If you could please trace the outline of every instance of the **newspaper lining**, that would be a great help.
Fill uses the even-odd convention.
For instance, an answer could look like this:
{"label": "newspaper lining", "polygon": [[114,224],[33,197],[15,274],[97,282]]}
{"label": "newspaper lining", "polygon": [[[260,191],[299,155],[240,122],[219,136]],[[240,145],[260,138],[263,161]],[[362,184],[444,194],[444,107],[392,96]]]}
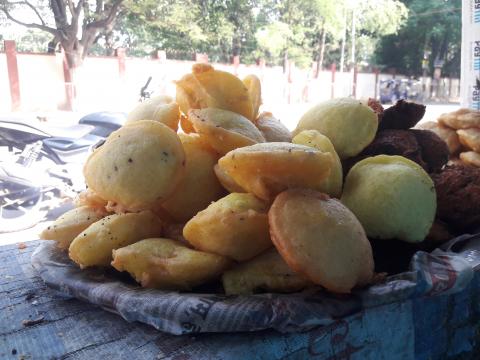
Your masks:
{"label": "newspaper lining", "polygon": [[433,253],[417,252],[413,257],[411,263],[411,271],[388,277],[385,282],[355,291],[350,295],[335,295],[318,288],[313,288],[302,292],[290,294],[259,294],[247,296],[226,296],[222,294],[183,293],[142,288],[131,282],[126,282],[113,272],[96,269],[81,270],[68,258],[67,254],[57,249],[53,241],[46,241],[39,246],[32,256],[32,263],[46,284],[64,294],[84,300],[118,314],[129,321],[139,321],[153,326],[162,331],[177,335],[189,333],[212,332],[233,332],[254,331],[273,328],[281,332],[305,331],[317,326],[330,324],[341,317],[349,315],[364,309],[423,296],[435,296],[454,293],[462,290],[469,284],[476,269],[480,269],[480,234],[459,237],[446,244],[443,250],[437,249]]}

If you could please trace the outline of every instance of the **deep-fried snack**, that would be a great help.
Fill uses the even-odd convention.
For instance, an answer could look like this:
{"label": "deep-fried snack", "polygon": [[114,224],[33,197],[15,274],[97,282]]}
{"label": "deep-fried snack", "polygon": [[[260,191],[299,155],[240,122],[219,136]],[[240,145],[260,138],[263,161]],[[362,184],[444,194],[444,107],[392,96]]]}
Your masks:
{"label": "deep-fried snack", "polygon": [[301,290],[306,287],[314,284],[305,277],[291,270],[276,249],[272,248],[264,253],[225,272],[222,277],[223,286],[224,290],[227,295],[248,295],[260,290],[276,292],[293,292]]}
{"label": "deep-fried snack", "polygon": [[170,239],[175,240],[183,244],[184,246],[191,247],[190,243],[184,238],[183,233],[183,229],[185,225],[184,223],[168,223],[164,226],[163,233],[163,237]]}
{"label": "deep-fried snack", "polygon": [[289,188],[300,187],[322,190],[323,183],[329,176],[334,161],[332,154],[307,146],[288,143],[262,143],[233,150],[220,159],[218,163],[221,169],[226,172],[237,184],[247,191],[264,200],[271,200],[279,193]]}
{"label": "deep-fried snack", "polygon": [[189,119],[195,130],[205,142],[209,144],[214,150],[223,155],[236,148],[246,146],[265,141],[264,137],[251,121],[240,115],[230,111],[213,108],[206,108],[199,110],[191,110],[188,114]]}
{"label": "deep-fried snack", "polygon": [[110,135],[103,146],[96,149],[89,157],[84,167],[84,174],[88,186],[104,199],[112,201],[132,211],[147,209],[155,203],[165,199],[172,194],[184,173],[185,167],[185,154],[179,138],[176,133],[165,125],[155,121],[147,120],[140,120],[124,126]]}
{"label": "deep-fried snack", "polygon": [[183,234],[186,240],[197,249],[208,252],[228,257],[237,261],[245,261],[251,259],[272,246],[269,234],[267,214],[268,205],[251,194],[243,193],[233,193],[213,203],[190,220],[184,227]]}
{"label": "deep-fried snack", "polygon": [[357,217],[364,228],[368,236],[373,238],[388,239],[394,238],[405,241],[415,243],[423,241],[428,233],[435,217],[436,207],[436,196],[435,189],[432,179],[417,163],[400,156],[379,155],[374,157],[367,158],[357,163],[349,172],[346,178],[341,200]]}
{"label": "deep-fried snack", "polygon": [[428,130],[412,129],[405,130],[393,129],[389,129],[381,131],[377,134],[373,142],[364,149],[358,156],[343,161],[344,171],[347,171],[357,162],[368,157],[384,154],[387,155],[398,155],[409,159],[417,163],[426,171],[430,173],[440,170],[448,161],[449,153],[446,143],[434,133]]}
{"label": "deep-fried snack", "polygon": [[438,136],[435,132],[429,130],[415,129],[409,129],[408,131],[412,132],[416,139],[420,147],[421,156],[426,165],[425,170],[430,173],[438,171],[448,162],[449,156],[449,150],[447,145],[445,141]]}
{"label": "deep-fried snack", "polygon": [[86,206],[81,206],[68,211],[58,218],[40,234],[40,239],[51,240],[55,240],[57,247],[63,250],[67,250],[75,237],[91,225],[108,214],[106,212],[103,208]]}
{"label": "deep-fried snack", "polygon": [[253,110],[253,114],[252,119],[256,119],[259,111],[260,105],[262,104],[261,93],[261,83],[259,78],[255,74],[250,74],[245,77],[242,81],[248,90],[249,96],[252,103]]}
{"label": "deep-fried snack", "polygon": [[370,107],[377,115],[379,121],[381,121],[383,114],[385,110],[380,102],[381,101],[376,100],[372,98],[368,98],[367,102],[366,100],[366,105]]}
{"label": "deep-fried snack", "polygon": [[232,179],[230,175],[223,169],[217,164],[214,167],[214,171],[218,179],[221,184],[228,192],[233,193],[242,193],[246,191]]}
{"label": "deep-fried snack", "polygon": [[457,135],[456,131],[435,121],[428,121],[420,124],[415,127],[419,129],[429,130],[434,132],[443,140],[444,140],[448,147],[449,151],[451,155],[456,154],[460,150],[461,146],[458,135]]}
{"label": "deep-fried snack", "polygon": [[94,223],[76,237],[72,242],[69,248],[69,257],[82,268],[93,266],[109,266],[112,259],[112,250],[129,245],[143,239],[162,235],[163,225],[159,218],[150,211],[144,211],[139,213],[116,214],[108,216]]}
{"label": "deep-fried snack", "polygon": [[304,130],[294,137],[292,141],[295,144],[299,144],[313,147],[323,152],[332,154],[333,160],[332,168],[329,176],[324,181],[318,190],[333,197],[340,198],[343,185],[343,174],[341,161],[336,152],[333,145],[329,139],[315,130]]}
{"label": "deep-fried snack", "polygon": [[305,113],[300,120],[292,135],[295,136],[302,131],[313,129],[328,137],[333,144],[337,153],[341,159],[352,157],[360,153],[374,138],[377,131],[378,123],[378,119],[376,113],[368,106],[357,100],[349,98],[339,98],[323,102],[318,104]]}
{"label": "deep-fried snack", "polygon": [[251,99],[247,88],[241,80],[232,74],[223,71],[215,70],[211,65],[205,64],[194,64],[192,68],[192,73],[184,76],[176,82],[177,93],[176,94],[177,103],[184,114],[188,114],[189,109],[217,108],[231,111],[242,115],[253,122],[254,111]]}
{"label": "deep-fried snack", "polygon": [[185,173],[183,177],[173,193],[166,201],[162,202],[162,207],[178,222],[184,222],[190,219],[198,212],[206,208],[211,202],[216,200],[223,196],[225,192],[213,170],[219,157],[214,151],[206,147],[197,134],[179,134],[185,153],[186,162]]}
{"label": "deep-fried snack", "polygon": [[465,163],[472,166],[479,167],[480,167],[480,154],[476,152],[472,151],[466,151],[468,152],[463,152],[459,154],[460,160]]}
{"label": "deep-fried snack", "polygon": [[267,142],[291,142],[292,138],[291,132],[277,119],[269,112],[262,112],[258,117],[255,122],[256,126],[260,130]]}
{"label": "deep-fried snack", "polygon": [[480,111],[462,108],[458,110],[453,112],[443,114],[438,118],[438,122],[446,126],[457,130],[460,129],[466,129],[474,127],[476,128],[480,128]]}
{"label": "deep-fried snack", "polygon": [[176,132],[178,127],[180,112],[178,104],[170,96],[160,95],[146,100],[135,107],[128,115],[125,124],[127,124],[141,120],[152,120],[157,121],[166,125]]}
{"label": "deep-fried snack", "polygon": [[433,174],[432,178],[435,184],[437,196],[437,218],[446,223],[449,227],[457,230],[462,233],[469,231],[478,231],[478,227],[480,223],[480,168],[470,166],[463,164],[458,164],[446,167],[439,173]]}
{"label": "deep-fried snack", "polygon": [[313,282],[333,292],[342,293],[350,293],[352,288],[368,284],[373,276],[374,265],[371,246],[361,225],[352,212],[336,199],[331,199],[326,195],[315,191],[302,189],[287,190],[276,197],[268,214],[271,236],[275,246],[289,266],[297,272],[303,274]]}
{"label": "deep-fried snack", "polygon": [[460,143],[467,147],[468,148],[476,152],[480,152],[480,128],[470,128],[468,129],[463,129],[457,130],[457,132],[459,139]]}
{"label": "deep-fried snack", "polygon": [[76,198],[74,199],[74,203],[75,207],[87,206],[91,207],[100,208],[104,208],[107,204],[107,200],[102,199],[100,196],[91,189],[86,189],[78,194]]}
{"label": "deep-fried snack", "polygon": [[197,286],[219,278],[222,273],[230,265],[231,261],[224,257],[191,249],[177,241],[164,238],[148,238],[128,246],[113,250],[113,260],[111,265],[119,271],[128,271],[143,287],[170,290],[189,290]]}
{"label": "deep-fried snack", "polygon": [[423,117],[425,113],[426,109],[425,105],[418,104],[401,99],[397,101],[395,105],[390,107],[384,111],[379,124],[378,131],[381,131],[387,129],[403,129],[405,130],[414,127]]}

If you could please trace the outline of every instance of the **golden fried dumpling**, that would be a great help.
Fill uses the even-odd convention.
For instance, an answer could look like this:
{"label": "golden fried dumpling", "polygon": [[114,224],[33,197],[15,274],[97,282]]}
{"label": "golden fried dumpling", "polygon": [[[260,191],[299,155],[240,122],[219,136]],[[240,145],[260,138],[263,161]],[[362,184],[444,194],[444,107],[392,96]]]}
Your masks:
{"label": "golden fried dumpling", "polygon": [[119,271],[128,271],[143,287],[170,290],[186,290],[219,278],[225,269],[230,265],[231,261],[222,256],[191,249],[177,241],[164,238],[148,238],[128,246],[113,250],[113,257],[112,266]]}
{"label": "golden fried dumpling", "polygon": [[451,128],[456,129],[480,128],[480,111],[466,108],[462,108],[453,112],[442,114],[438,119],[439,123]]}
{"label": "golden fried dumpling", "polygon": [[252,103],[253,113],[252,120],[257,118],[260,106],[262,104],[261,93],[261,84],[260,80],[257,76],[253,74],[249,74],[242,80],[248,91],[249,96]]}
{"label": "golden fried dumpling", "polygon": [[326,195],[315,191],[302,189],[296,189],[283,192],[277,196],[268,213],[271,236],[273,243],[288,265],[296,272],[304,275],[314,283],[320,285],[333,292],[340,293],[350,293],[352,288],[368,284],[372,280],[374,271],[374,264],[371,246],[363,228],[353,213],[338,200],[330,198]]}
{"label": "golden fried dumpling", "polygon": [[237,148],[265,141],[264,137],[251,121],[240,115],[230,111],[213,108],[207,108],[199,110],[191,110],[188,114],[189,119],[193,126],[195,132],[199,134],[201,139],[207,143],[217,152],[222,155],[226,154],[227,152]]}
{"label": "golden fried dumpling", "polygon": [[184,222],[190,219],[198,212],[206,208],[212,202],[223,196],[225,192],[223,188],[215,175],[214,168],[219,157],[214,151],[206,146],[197,134],[179,134],[185,153],[186,159],[185,173],[172,195],[168,199],[162,203],[162,207],[178,222]]}
{"label": "golden fried dumpling", "polygon": [[298,291],[310,285],[314,285],[305,276],[298,274],[291,270],[276,249],[270,249],[260,255],[225,272],[222,277],[223,287],[227,295],[248,295],[260,290],[276,292],[293,292]]}
{"label": "golden fried dumpling", "polygon": [[190,109],[217,108],[231,111],[239,114],[253,122],[254,111],[251,99],[247,88],[241,80],[231,73],[215,70],[211,65],[198,63],[193,65],[191,74],[186,75],[176,82],[177,91],[176,96],[177,101],[183,113],[187,114]]}
{"label": "golden fried dumpling", "polygon": [[255,122],[257,127],[261,132],[267,142],[291,142],[292,138],[291,132],[277,119],[269,112],[262,112],[258,117]]}
{"label": "golden fried dumpling", "polygon": [[267,214],[268,205],[251,194],[243,193],[233,193],[216,201],[192,218],[184,227],[183,234],[186,240],[196,249],[225,256],[238,261],[247,261],[272,246],[269,234]]}
{"label": "golden fried dumpling", "polygon": [[469,165],[477,167],[480,167],[480,154],[476,152],[472,151],[466,151],[468,152],[463,152],[459,154],[459,157],[461,161]]}
{"label": "golden fried dumpling", "polygon": [[468,148],[476,152],[480,152],[480,128],[470,128],[468,129],[463,129],[457,130],[457,132],[459,139],[460,143],[467,147]]}
{"label": "golden fried dumpling", "polygon": [[93,266],[109,266],[112,259],[112,250],[129,245],[143,239],[162,235],[163,224],[157,216],[150,211],[144,211],[137,213],[131,213],[110,215],[94,223],[87,228],[74,239],[70,245],[69,250],[69,257],[82,268]]}
{"label": "golden fried dumpling", "polygon": [[333,155],[308,146],[286,143],[263,143],[232,150],[219,160],[219,167],[229,175],[240,187],[262,199],[269,200],[282,191],[289,188],[301,187],[315,189],[322,189],[323,183],[329,176],[333,163]]}
{"label": "golden fried dumpling", "polygon": [[343,174],[342,165],[339,157],[335,150],[333,145],[329,139],[315,130],[304,130],[295,136],[291,141],[295,144],[299,144],[313,147],[323,152],[330,153],[333,158],[332,168],[329,176],[324,181],[317,190],[333,197],[339,198],[342,192],[343,180]]}
{"label": "golden fried dumpling", "polygon": [[435,217],[436,209],[436,195],[434,183],[428,174],[417,163],[400,156],[379,155],[362,160],[352,167],[346,178],[341,200],[356,216],[365,229],[368,236],[372,238],[385,239],[396,239],[414,243],[423,241],[429,232]]}
{"label": "golden fried dumpling", "polygon": [[233,193],[242,193],[246,192],[243,188],[238,185],[228,174],[228,173],[223,170],[217,163],[214,167],[214,171],[218,179],[221,184],[228,192]]}
{"label": "golden fried dumpling", "polygon": [[163,95],[159,95],[146,100],[143,102],[138,104],[128,115],[125,124],[127,124],[141,120],[152,120],[157,121],[166,125],[176,132],[178,130],[178,126],[180,115],[179,105],[169,96]]}
{"label": "golden fried dumpling", "polygon": [[172,194],[184,174],[185,166],[185,154],[179,138],[176,133],[165,125],[151,120],[140,120],[124,126],[110,135],[104,144],[93,152],[88,159],[84,167],[84,174],[88,186],[102,198],[114,202],[131,211],[135,211],[149,208],[154,204],[165,199]]}
{"label": "golden fried dumpling", "polygon": [[51,240],[55,240],[57,243],[57,247],[63,250],[68,249],[71,243],[78,235],[92,224],[106,216],[107,212],[103,208],[87,206],[82,206],[70,210],[66,212],[58,218],[40,234],[40,239]]}
{"label": "golden fried dumpling", "polygon": [[378,128],[378,118],[375,112],[369,107],[360,101],[350,98],[340,98],[330,100],[317,104],[303,115],[293,133],[294,136],[304,130],[316,130],[328,137],[333,144],[340,158],[344,159],[358,155],[363,149],[373,141]]}

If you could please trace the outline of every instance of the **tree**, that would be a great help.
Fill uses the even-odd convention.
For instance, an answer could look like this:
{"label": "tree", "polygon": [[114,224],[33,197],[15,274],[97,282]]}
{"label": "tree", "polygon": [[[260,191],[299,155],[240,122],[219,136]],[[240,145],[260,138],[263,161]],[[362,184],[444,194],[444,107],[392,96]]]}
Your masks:
{"label": "tree", "polygon": [[404,0],[410,11],[409,19],[397,34],[385,37],[381,41],[375,53],[376,61],[387,68],[395,68],[398,72],[418,76],[424,73],[432,73],[435,66],[441,67],[444,74],[452,76],[459,76],[460,69],[461,37],[461,0],[442,1],[438,0]]}
{"label": "tree", "polygon": [[[121,9],[123,0],[96,0],[95,2],[86,0],[78,0],[75,5],[74,0],[49,0],[47,5],[45,1],[39,0],[35,4],[27,0],[19,1],[0,0],[0,9],[8,20],[31,29],[37,29],[51,34],[53,44],[60,43],[65,52],[67,63],[70,69],[74,69],[82,64],[83,60],[100,34],[110,32]],[[27,14],[31,21],[21,17]]]}

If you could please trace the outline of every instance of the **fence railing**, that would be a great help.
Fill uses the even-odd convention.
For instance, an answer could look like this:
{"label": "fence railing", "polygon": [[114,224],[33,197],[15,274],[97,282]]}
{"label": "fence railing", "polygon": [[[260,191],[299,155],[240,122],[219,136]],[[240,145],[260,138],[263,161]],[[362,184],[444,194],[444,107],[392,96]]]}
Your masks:
{"label": "fence railing", "polygon": [[[158,93],[175,94],[174,81],[190,71],[193,61],[168,60],[164,56],[156,59],[127,58],[124,51],[117,51],[116,57],[87,57],[82,67],[75,70],[73,78],[67,73],[63,53],[47,54],[38,54],[16,53],[14,41],[5,41],[5,52],[0,54],[0,112],[21,110],[26,111],[74,110],[85,111],[107,110],[128,111],[138,101],[140,89],[149,76],[153,77],[153,89]],[[251,73],[256,74],[262,81],[263,103],[271,105],[282,103],[311,103],[336,97],[353,96],[357,98],[378,98],[382,92],[382,87],[386,80],[395,78],[392,74],[357,72],[337,72],[334,65],[330,70],[321,71],[316,78],[312,76],[313,71],[296,68],[293,64],[287,67],[287,74],[281,66],[269,67],[262,62],[257,65],[244,65],[237,61],[233,64],[212,64],[218,69],[231,72],[242,78]],[[416,84],[420,88],[418,99],[422,101],[434,100],[439,101],[459,101],[459,80],[444,78],[437,80],[425,78]],[[206,61],[204,57],[199,56],[197,60]],[[397,75],[397,81],[406,77]]]}

